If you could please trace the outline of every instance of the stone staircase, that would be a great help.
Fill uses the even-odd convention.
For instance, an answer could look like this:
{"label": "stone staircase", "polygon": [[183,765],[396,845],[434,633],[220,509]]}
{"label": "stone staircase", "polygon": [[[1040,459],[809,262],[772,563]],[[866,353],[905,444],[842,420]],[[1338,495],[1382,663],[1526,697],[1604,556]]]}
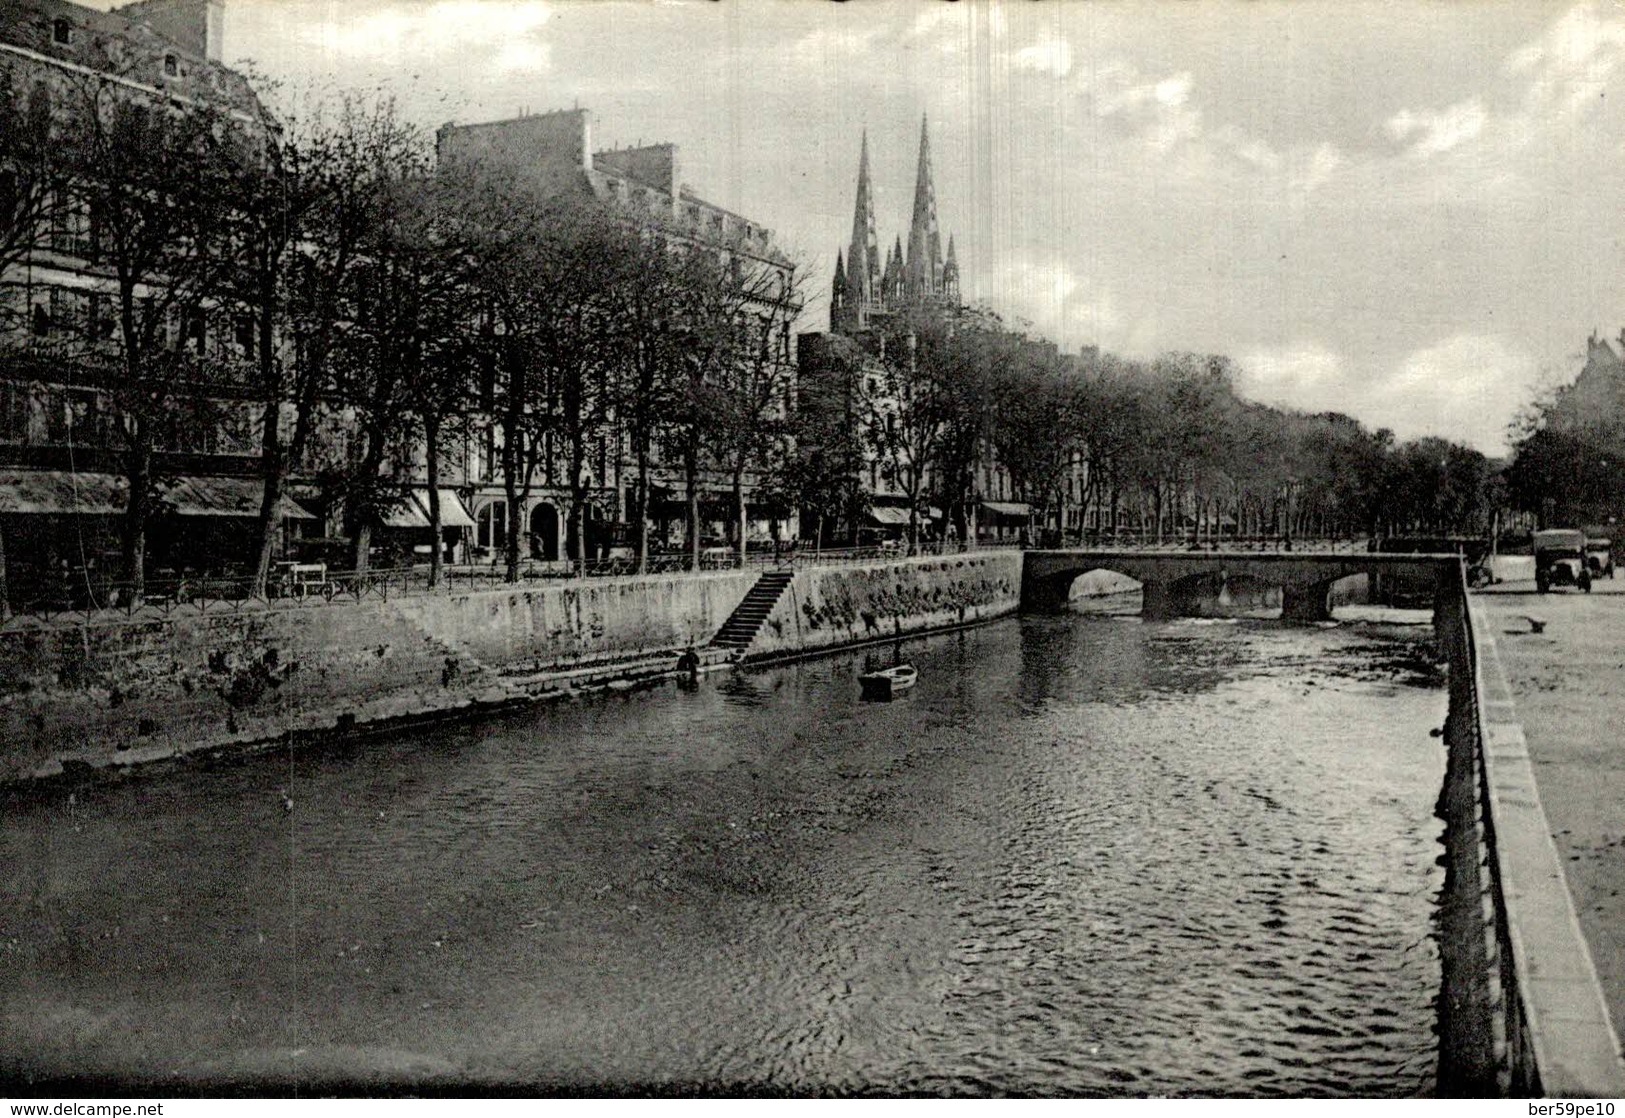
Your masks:
{"label": "stone staircase", "polygon": [[743,652],[753,643],[760,629],[794,578],[793,570],[773,570],[762,574],[711,641],[709,647]]}

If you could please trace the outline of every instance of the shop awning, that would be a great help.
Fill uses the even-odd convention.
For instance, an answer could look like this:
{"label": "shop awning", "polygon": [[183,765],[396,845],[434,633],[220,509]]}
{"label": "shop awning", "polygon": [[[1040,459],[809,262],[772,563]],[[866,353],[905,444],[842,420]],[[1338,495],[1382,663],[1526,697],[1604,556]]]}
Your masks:
{"label": "shop awning", "polygon": [[984,501],[981,505],[983,509],[996,515],[1015,518],[1028,518],[1031,514],[1030,505],[1024,503]]}
{"label": "shop awning", "polygon": [[430,522],[423,508],[414,495],[409,495],[396,501],[391,510],[382,517],[383,526],[394,529],[426,529],[430,527]]}
{"label": "shop awning", "polygon": [[119,515],[125,511],[127,487],[123,478],[112,474],[34,470],[0,470],[0,513],[52,514],[59,515]]}
{"label": "shop awning", "polygon": [[867,515],[871,523],[882,526],[906,526],[909,522],[909,513],[907,509],[884,506],[876,506],[870,508]]}
{"label": "shop awning", "polygon": [[[187,477],[162,494],[162,500],[173,508],[178,515],[253,519],[258,516],[263,498],[263,481],[250,478],[205,478]],[[284,493],[278,505],[279,519],[316,520],[315,516]]]}
{"label": "shop awning", "polygon": [[[476,524],[455,492],[451,489],[439,488],[440,513],[442,528],[474,528]],[[420,504],[424,512],[425,526],[429,521],[428,513],[429,509],[427,492],[413,493],[414,500]]]}

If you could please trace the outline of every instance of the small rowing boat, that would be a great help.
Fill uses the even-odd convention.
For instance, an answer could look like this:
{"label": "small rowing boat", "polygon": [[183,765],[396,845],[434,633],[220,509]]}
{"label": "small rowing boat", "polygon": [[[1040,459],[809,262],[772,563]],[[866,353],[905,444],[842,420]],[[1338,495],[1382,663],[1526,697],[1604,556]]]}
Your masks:
{"label": "small rowing boat", "polygon": [[863,698],[888,700],[896,695],[913,687],[917,679],[917,670],[910,664],[902,664],[890,668],[864,673],[858,676]]}

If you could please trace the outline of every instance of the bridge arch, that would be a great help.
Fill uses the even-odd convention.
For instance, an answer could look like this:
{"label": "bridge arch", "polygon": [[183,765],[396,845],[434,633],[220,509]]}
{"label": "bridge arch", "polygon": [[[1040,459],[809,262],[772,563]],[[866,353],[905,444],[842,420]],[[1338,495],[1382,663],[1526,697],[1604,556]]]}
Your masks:
{"label": "bridge arch", "polygon": [[1372,573],[1397,573],[1434,578],[1460,562],[1455,556],[1421,556],[1372,553],[1286,553],[1030,551],[1023,554],[1022,609],[1039,613],[1066,610],[1076,578],[1094,571],[1109,571],[1141,583],[1143,597],[1142,616],[1167,618],[1219,612],[1227,585],[1280,588],[1282,618],[1307,622],[1329,620],[1331,587],[1348,576]]}

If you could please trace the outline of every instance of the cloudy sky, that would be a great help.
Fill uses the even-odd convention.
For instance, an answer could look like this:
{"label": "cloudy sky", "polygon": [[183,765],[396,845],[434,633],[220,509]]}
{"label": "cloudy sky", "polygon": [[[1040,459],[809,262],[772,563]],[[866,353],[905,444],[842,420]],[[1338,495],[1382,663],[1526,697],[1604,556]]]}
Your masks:
{"label": "cloudy sky", "polygon": [[1625,159],[1625,8],[1608,4],[1472,3],[988,3],[927,0],[724,0],[720,3],[590,0],[227,0],[224,57],[300,87],[390,86],[421,124],[484,120],[581,104],[593,113],[595,146],[671,140],[679,145],[684,180],[704,196],[768,225],[814,276],[809,326],[822,326],[833,254],[849,237],[860,133],[868,129],[883,242],[907,230],[921,114],[929,115],[941,224],[956,235],[968,294],[1062,342],[1145,356],[1171,348],[1230,354],[1244,370],[1242,389],[1257,398],[1307,409],[1341,409],[1405,437],[1436,432],[1500,453],[1508,420],[1541,387],[1573,376],[1591,331],[1617,337],[1625,323]]}

